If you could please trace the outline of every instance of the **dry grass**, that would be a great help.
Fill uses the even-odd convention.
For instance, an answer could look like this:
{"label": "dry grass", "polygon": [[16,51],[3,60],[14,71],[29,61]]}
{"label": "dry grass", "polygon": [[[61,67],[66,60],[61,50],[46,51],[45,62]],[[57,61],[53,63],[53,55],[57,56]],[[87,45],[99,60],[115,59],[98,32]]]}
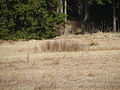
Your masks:
{"label": "dry grass", "polygon": [[41,42],[41,50],[44,51],[59,51],[57,52],[66,51],[80,51],[82,49],[80,44],[79,41],[80,40],[75,39],[71,40],[73,39],[70,40],[62,39],[60,40],[48,40]]}
{"label": "dry grass", "polygon": [[57,37],[51,40],[44,40],[38,41],[40,40],[20,41],[0,41],[0,90],[120,90],[120,38],[120,34],[102,33],[97,33],[93,35],[88,34],[84,35],[73,36],[75,35]]}
{"label": "dry grass", "polygon": [[[73,35],[71,36],[64,36],[57,38],[56,38],[53,40],[45,40],[41,41],[40,45],[39,43],[40,47],[40,50],[44,52],[48,51],[53,52],[55,51],[58,52],[66,51],[71,52],[80,51],[84,51],[88,50],[86,51],[102,50],[120,50],[120,35],[118,34],[104,33],[106,34],[102,33],[96,33],[98,34],[90,35],[90,34],[74,36]],[[36,52],[38,50],[37,48]]]}
{"label": "dry grass", "polygon": [[98,41],[96,39],[92,39],[90,40],[88,45],[91,46],[97,46],[98,45]]}
{"label": "dry grass", "polygon": [[33,53],[48,52],[62,52],[67,51],[67,52],[84,51],[89,51],[106,50],[120,50],[120,34],[114,33],[115,34],[109,33],[98,33],[94,34],[89,34],[81,35],[73,36],[75,35],[64,36],[58,37],[51,40],[44,40],[38,41],[40,40],[23,41],[7,41],[1,40],[0,43],[1,43],[0,45],[3,45],[7,43],[12,49],[12,45],[16,46],[17,47],[19,46],[16,44],[20,44],[18,45],[22,48],[16,49],[19,53],[25,52],[25,51],[29,52],[28,55],[28,59],[29,57],[29,53]]}

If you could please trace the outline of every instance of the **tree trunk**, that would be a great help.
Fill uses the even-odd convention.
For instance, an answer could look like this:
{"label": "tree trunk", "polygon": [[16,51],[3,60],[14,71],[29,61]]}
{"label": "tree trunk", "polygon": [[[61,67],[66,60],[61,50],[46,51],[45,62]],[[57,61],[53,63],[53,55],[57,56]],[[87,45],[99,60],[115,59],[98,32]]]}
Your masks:
{"label": "tree trunk", "polygon": [[[67,15],[67,0],[64,0],[64,14]],[[64,26],[64,35],[67,35],[68,33],[68,31],[66,27],[66,23]],[[65,22],[67,22],[67,16],[65,19]]]}
{"label": "tree trunk", "polygon": [[[64,14],[67,15],[67,0],[64,0]],[[66,16],[65,21],[67,21],[67,17]]]}
{"label": "tree trunk", "polygon": [[116,4],[115,0],[113,0],[113,31],[116,32]]}
{"label": "tree trunk", "polygon": [[89,12],[87,0],[81,0],[83,5],[84,13],[85,13],[84,16],[83,23],[87,23],[89,19]]}
{"label": "tree trunk", "polygon": [[61,7],[60,12],[61,13],[63,13],[63,0],[60,0]]}

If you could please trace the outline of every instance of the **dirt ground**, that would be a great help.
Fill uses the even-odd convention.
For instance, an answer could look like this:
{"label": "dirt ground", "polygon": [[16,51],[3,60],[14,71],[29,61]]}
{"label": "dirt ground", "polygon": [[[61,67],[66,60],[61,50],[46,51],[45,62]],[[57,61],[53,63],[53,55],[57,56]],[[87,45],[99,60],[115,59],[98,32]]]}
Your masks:
{"label": "dirt ground", "polygon": [[[89,50],[85,50],[74,52],[42,52],[39,47],[39,45],[41,41],[37,40],[25,41],[2,41],[1,39],[0,50],[0,90],[120,90],[120,34],[103,34],[99,35],[95,34],[97,35],[70,36],[66,38],[73,38],[73,37],[81,40],[81,43],[86,44],[87,40],[93,39],[93,37],[96,41],[92,43],[98,43],[97,45],[92,44],[87,47],[91,48]],[[59,39],[59,37],[54,39]],[[60,38],[65,38],[66,37],[62,37]]]}

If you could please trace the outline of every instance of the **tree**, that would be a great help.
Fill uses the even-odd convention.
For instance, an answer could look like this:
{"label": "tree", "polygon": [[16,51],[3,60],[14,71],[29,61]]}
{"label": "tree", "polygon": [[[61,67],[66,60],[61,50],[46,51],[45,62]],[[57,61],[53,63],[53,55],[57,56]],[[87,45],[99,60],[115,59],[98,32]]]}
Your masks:
{"label": "tree", "polygon": [[107,3],[113,3],[113,30],[115,33],[117,28],[116,21],[116,0],[91,0],[87,1],[91,4],[96,3],[96,4],[105,5]]}
{"label": "tree", "polygon": [[88,4],[87,0],[81,0],[83,5],[83,8],[85,13],[83,23],[86,23],[89,19],[89,11]]}
{"label": "tree", "polygon": [[59,2],[59,0],[1,0],[0,3],[0,16],[1,14],[0,21],[0,38],[3,39],[23,38],[29,38],[27,39],[33,38],[37,39],[46,38],[50,38],[55,36],[59,34],[57,30],[56,32],[55,25],[58,24],[64,24],[65,20],[64,22],[65,15],[61,13],[56,12],[57,7],[60,7]]}
{"label": "tree", "polygon": [[112,3],[112,0],[81,0],[85,11],[85,17],[83,21],[84,22],[88,20],[89,18],[89,5],[94,5],[92,4],[96,5],[94,4],[105,5],[107,3]]}
{"label": "tree", "polygon": [[116,24],[116,4],[115,0],[113,0],[113,31],[116,32],[117,25]]}

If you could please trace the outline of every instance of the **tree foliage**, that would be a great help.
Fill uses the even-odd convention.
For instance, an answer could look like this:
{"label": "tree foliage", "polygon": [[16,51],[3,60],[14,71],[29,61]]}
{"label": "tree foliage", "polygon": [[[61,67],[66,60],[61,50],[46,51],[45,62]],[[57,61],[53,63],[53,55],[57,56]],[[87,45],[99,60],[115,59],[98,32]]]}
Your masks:
{"label": "tree foliage", "polygon": [[50,38],[55,36],[58,35],[57,31],[55,29],[55,24],[62,24],[66,23],[64,21],[65,15],[60,13],[56,12],[56,8],[60,6],[59,4],[59,0],[0,0],[0,34],[0,38],[3,39],[24,39],[22,38],[33,39]]}
{"label": "tree foliage", "polygon": [[107,3],[112,3],[112,0],[88,0],[89,5],[90,4],[94,4],[105,5]]}
{"label": "tree foliage", "polygon": [[[84,26],[88,28],[88,24],[90,27],[94,27],[102,30],[105,31],[104,29],[109,28],[107,29],[111,29],[112,23],[111,25],[113,15],[112,12],[112,0],[67,0],[67,10],[66,12],[65,5],[65,1],[61,2],[60,0],[0,0],[0,39],[35,39],[50,38],[54,37],[58,35],[60,31],[56,29],[61,25],[65,26],[65,19],[66,15],[62,13],[68,12],[66,13],[69,15],[67,15],[69,20],[75,20],[79,22],[81,26]],[[88,31],[90,30],[85,30]]]}

